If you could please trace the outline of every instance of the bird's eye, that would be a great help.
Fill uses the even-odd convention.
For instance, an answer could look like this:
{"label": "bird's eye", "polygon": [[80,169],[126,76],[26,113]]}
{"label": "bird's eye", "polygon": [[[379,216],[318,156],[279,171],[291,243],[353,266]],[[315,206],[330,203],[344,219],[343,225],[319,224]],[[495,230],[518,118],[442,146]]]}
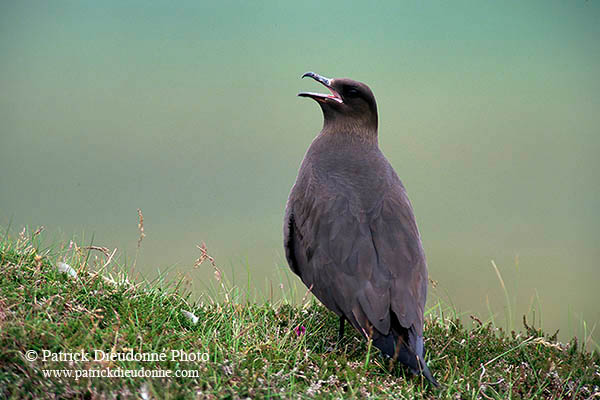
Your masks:
{"label": "bird's eye", "polygon": [[353,97],[357,97],[359,93],[357,89],[353,87],[350,87],[345,91],[348,96]]}

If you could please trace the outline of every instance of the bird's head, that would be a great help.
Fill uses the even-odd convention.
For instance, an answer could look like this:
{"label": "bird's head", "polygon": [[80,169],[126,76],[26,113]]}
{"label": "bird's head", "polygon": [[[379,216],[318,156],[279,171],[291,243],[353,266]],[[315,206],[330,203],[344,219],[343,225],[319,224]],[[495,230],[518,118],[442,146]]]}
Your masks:
{"label": "bird's head", "polygon": [[371,90],[366,84],[346,78],[326,78],[313,72],[306,72],[302,77],[310,77],[328,88],[331,94],[324,94],[309,92],[300,92],[298,96],[311,98],[317,101],[323,110],[324,118],[324,125],[323,132],[333,131],[376,138],[378,122],[377,107],[374,95]]}

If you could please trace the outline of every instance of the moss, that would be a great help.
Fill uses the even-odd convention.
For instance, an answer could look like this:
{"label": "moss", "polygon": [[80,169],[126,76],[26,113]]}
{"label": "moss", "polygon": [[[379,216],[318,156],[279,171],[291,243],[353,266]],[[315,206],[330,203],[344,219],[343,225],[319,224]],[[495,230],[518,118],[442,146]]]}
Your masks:
{"label": "moss", "polygon": [[[112,280],[94,270],[83,255],[73,257],[70,261],[79,274],[77,279],[58,273],[48,253],[42,254],[28,239],[0,242],[0,397],[5,398],[125,398],[145,394],[159,398],[243,398],[248,397],[293,398],[315,397],[322,398],[486,398],[539,399],[554,398],[587,399],[600,394],[600,360],[598,354],[585,352],[574,338],[569,344],[557,343],[555,334],[550,335],[524,322],[523,332],[507,334],[489,324],[478,323],[468,330],[457,320],[428,319],[425,327],[427,360],[442,387],[434,390],[419,378],[411,377],[399,366],[392,366],[377,354],[366,364],[367,342],[349,329],[342,343],[336,343],[338,318],[313,300],[301,305],[228,301],[188,302],[189,294],[162,283],[144,286],[131,283],[123,276]],[[24,355],[30,350],[69,354],[81,351],[94,355],[94,351],[167,354],[167,359],[154,362],[141,361],[27,360]],[[192,377],[130,378],[45,376],[48,370],[107,370],[191,371]],[[208,359],[192,361],[171,358],[171,350],[207,355]],[[198,318],[197,325],[184,315],[183,310],[193,312]]]}

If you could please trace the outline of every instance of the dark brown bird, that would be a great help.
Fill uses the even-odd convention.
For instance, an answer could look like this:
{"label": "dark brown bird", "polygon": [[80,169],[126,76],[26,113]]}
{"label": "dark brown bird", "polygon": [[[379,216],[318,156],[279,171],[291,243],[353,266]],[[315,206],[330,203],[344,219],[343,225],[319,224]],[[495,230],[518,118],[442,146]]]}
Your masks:
{"label": "dark brown bird", "polygon": [[321,131],[311,144],[301,164],[297,178],[287,201],[284,224],[284,244],[287,261],[292,270],[324,305],[340,317],[339,339],[343,337],[345,319],[365,337],[371,337],[374,345],[385,354],[398,360],[416,374],[422,373],[433,385],[438,385],[424,361],[423,325],[428,279],[426,260],[412,208],[404,187],[390,164],[378,147],[378,116],[375,98],[369,87],[363,83],[344,78],[329,79],[312,72],[307,72],[302,77],[311,77],[328,88],[331,94],[302,92],[297,95],[317,100],[324,114],[324,124]]}

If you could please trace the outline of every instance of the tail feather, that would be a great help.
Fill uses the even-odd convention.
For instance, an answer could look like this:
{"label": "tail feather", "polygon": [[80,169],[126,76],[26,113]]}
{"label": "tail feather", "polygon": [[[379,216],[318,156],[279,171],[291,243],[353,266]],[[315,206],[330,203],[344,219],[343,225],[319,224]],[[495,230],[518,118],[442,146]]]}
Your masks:
{"label": "tail feather", "polygon": [[419,359],[421,370],[422,375],[435,387],[439,387],[439,382],[434,378],[427,365],[425,361],[420,357],[419,358]]}
{"label": "tail feather", "polygon": [[407,367],[416,375],[422,374],[433,386],[437,387],[440,385],[433,376],[423,358],[422,345],[416,347],[421,347],[421,354],[417,355],[415,352],[402,337],[395,335],[393,331],[386,335],[380,335],[373,339],[373,344],[383,353],[388,356],[395,359]]}

